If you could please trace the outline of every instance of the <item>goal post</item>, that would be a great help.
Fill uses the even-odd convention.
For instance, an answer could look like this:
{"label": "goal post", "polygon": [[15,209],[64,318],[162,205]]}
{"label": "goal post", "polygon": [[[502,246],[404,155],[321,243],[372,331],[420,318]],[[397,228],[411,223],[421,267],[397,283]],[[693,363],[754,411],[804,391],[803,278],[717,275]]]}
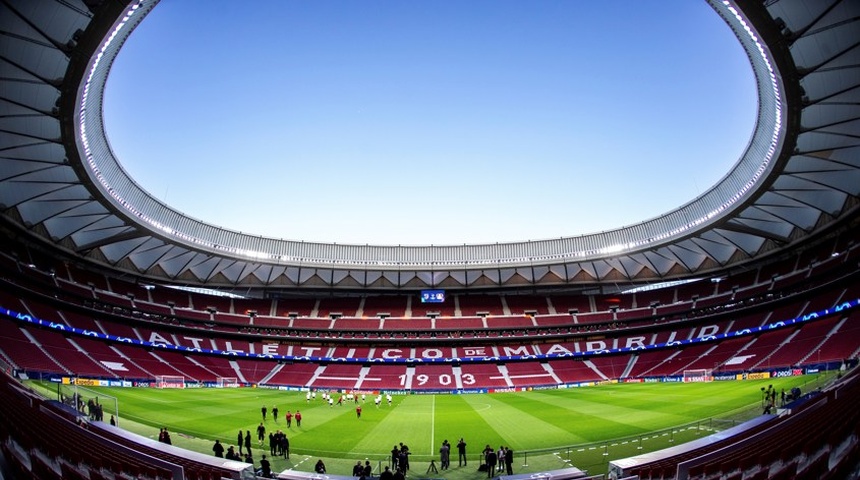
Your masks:
{"label": "goal post", "polygon": [[114,423],[119,422],[118,398],[101,392],[94,391],[74,382],[69,384],[57,383],[57,400],[61,403],[79,412],[81,415],[86,416],[93,421],[101,421],[108,423],[113,416]]}
{"label": "goal post", "polygon": [[216,382],[216,388],[238,388],[239,386],[237,377],[217,377]]}
{"label": "goal post", "polygon": [[185,377],[180,375],[159,375],[161,376],[156,376],[156,380],[155,384],[156,388],[164,389],[165,388],[185,388]]}
{"label": "goal post", "polygon": [[709,382],[713,381],[712,370],[708,369],[692,369],[688,370],[683,370],[683,382]]}

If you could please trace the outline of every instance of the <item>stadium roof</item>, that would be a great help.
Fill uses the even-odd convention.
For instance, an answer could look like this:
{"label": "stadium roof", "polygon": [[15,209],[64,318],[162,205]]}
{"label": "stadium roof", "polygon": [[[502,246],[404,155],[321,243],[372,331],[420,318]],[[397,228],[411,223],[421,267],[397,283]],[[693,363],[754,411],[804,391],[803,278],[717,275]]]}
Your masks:
{"label": "stadium roof", "polygon": [[9,0],[0,4],[0,109],[0,209],[6,225],[83,259],[151,279],[216,287],[413,288],[438,287],[457,288],[649,281],[704,275],[775,253],[837,226],[854,226],[860,189],[860,27],[860,4],[848,0],[739,2],[709,1],[714,10],[725,19],[748,54],[756,80],[759,102],[756,126],[746,152],[720,182],[693,201],[659,217],[608,232],[548,240],[477,245],[417,246],[347,245],[289,241],[253,236],[203,223],[156,200],[127,175],[112,152],[103,127],[102,100],[109,69],[126,38],[159,1],[46,0],[42,1]]}

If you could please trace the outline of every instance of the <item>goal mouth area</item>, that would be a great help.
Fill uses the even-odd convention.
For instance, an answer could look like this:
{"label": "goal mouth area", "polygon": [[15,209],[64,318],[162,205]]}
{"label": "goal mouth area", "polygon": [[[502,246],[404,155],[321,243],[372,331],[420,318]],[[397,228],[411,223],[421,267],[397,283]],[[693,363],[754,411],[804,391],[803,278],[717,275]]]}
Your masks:
{"label": "goal mouth area", "polygon": [[217,377],[215,384],[216,388],[238,388],[240,385],[237,377]]}
{"label": "goal mouth area", "polygon": [[177,375],[165,375],[161,376],[157,376],[155,382],[156,388],[164,389],[169,388],[186,388],[186,381],[185,376]]}

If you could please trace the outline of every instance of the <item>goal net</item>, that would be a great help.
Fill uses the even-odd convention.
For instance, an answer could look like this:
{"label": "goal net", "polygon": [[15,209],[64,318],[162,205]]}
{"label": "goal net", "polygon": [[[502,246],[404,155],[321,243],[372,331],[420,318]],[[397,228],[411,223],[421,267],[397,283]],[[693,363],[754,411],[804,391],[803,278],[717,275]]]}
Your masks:
{"label": "goal net", "polygon": [[689,370],[684,370],[683,375],[683,382],[708,382],[713,381],[712,371],[708,369],[693,369]]}
{"label": "goal net", "polygon": [[237,377],[217,377],[216,384],[216,388],[235,388],[239,387],[239,385]]}
{"label": "goal net", "polygon": [[185,388],[185,377],[180,375],[181,376],[173,375],[165,375],[161,376],[156,376],[156,388]]}
{"label": "goal net", "polygon": [[100,385],[98,381],[93,381],[77,379],[77,381],[69,384],[57,384],[57,400],[62,403],[76,410],[82,415],[87,417],[92,421],[102,421],[108,424],[112,416],[114,423],[118,422],[119,418],[117,398],[107,394],[89,389],[76,383],[79,382],[94,386]]}

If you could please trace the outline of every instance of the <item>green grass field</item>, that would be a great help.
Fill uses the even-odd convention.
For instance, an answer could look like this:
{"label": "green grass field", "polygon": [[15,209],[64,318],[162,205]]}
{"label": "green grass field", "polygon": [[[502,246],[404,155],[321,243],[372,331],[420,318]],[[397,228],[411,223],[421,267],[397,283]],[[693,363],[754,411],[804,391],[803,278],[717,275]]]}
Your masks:
{"label": "green grass field", "polygon": [[[326,459],[329,473],[349,474],[355,461],[369,459],[377,467],[384,464],[393,445],[402,442],[410,446],[413,477],[424,477],[429,460],[438,457],[438,449],[445,438],[454,445],[463,436],[468,444],[470,467],[457,468],[456,451],[452,455],[454,469],[429,477],[475,478],[479,452],[486,444],[510,446],[516,453],[515,473],[561,468],[571,464],[595,474],[605,473],[608,460],[655,450],[712,433],[732,424],[718,419],[744,420],[760,413],[761,387],[771,384],[778,389],[800,386],[806,392],[824,384],[824,376],[807,376],[778,379],[682,384],[618,384],[583,388],[510,393],[455,395],[395,395],[391,407],[384,402],[376,409],[370,395],[363,404],[362,418],[356,418],[355,404],[330,407],[319,397],[307,403],[304,393],[251,388],[162,390],[139,388],[93,388],[89,390],[118,398],[120,427],[154,439],[160,427],[168,427],[175,445],[210,454],[214,439],[233,446],[238,430],[251,430],[256,461],[269,450],[267,444],[258,449],[255,430],[261,421],[260,406],[279,407],[281,418],[276,422],[270,416],[265,423],[267,430],[280,429],[287,431],[291,448],[291,460],[278,459],[273,464],[277,472],[285,469],[310,470],[318,457]],[[287,410],[303,412],[302,426],[287,429],[282,417]],[[56,385],[41,386],[44,395],[56,398]]]}

